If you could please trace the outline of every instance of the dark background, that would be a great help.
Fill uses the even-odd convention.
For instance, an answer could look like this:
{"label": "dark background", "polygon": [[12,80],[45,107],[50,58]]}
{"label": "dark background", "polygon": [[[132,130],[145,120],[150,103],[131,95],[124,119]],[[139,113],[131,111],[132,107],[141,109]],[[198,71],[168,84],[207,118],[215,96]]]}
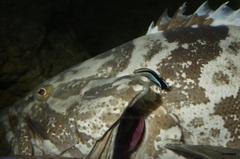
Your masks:
{"label": "dark background", "polygon": [[[184,0],[169,0],[165,1],[159,0],[122,0],[102,1],[98,0],[94,1],[90,0],[1,0],[0,3],[0,108],[4,108],[10,105],[23,96],[43,81],[53,76],[59,72],[71,66],[130,40],[145,34],[151,21],[156,21],[164,9],[168,9],[169,15],[172,16],[179,6],[183,4]],[[205,0],[188,0],[186,14],[193,13]],[[209,5],[214,10],[226,0],[209,0]],[[234,9],[240,8],[240,0],[230,0],[229,5]]]}

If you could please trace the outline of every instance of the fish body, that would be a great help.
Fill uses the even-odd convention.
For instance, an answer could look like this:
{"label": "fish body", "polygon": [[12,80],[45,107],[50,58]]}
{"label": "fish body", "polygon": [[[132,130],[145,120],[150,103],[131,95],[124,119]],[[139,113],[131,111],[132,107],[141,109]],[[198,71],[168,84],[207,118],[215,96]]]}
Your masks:
{"label": "fish body", "polygon": [[[155,26],[151,25],[147,34],[86,61],[63,72],[42,84],[10,109],[9,114],[2,119],[7,132],[7,139],[11,146],[13,155],[28,155],[32,156],[51,155],[80,158],[118,158],[122,151],[126,152],[126,158],[185,158],[164,146],[168,144],[183,144],[220,146],[231,148],[240,149],[240,35],[239,10],[233,11],[224,4],[215,11],[210,10],[205,2],[193,15],[183,16],[184,6],[180,8],[172,19],[163,14]],[[164,79],[171,89],[163,90],[150,78],[160,75],[160,79]],[[155,74],[144,75],[135,71],[142,68],[151,69]],[[128,152],[128,145],[134,145]],[[130,136],[132,131],[139,134]],[[144,125],[137,126],[139,123],[143,124],[142,119],[144,119]],[[129,130],[125,130],[125,125],[129,126]],[[129,141],[137,138],[137,142]],[[126,139],[126,143],[121,142]]]}

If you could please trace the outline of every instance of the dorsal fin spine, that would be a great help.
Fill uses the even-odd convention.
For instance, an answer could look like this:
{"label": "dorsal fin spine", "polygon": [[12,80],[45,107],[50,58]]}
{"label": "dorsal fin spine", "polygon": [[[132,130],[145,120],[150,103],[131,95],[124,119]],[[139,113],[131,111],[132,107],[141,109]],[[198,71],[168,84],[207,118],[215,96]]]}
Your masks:
{"label": "dorsal fin spine", "polygon": [[194,14],[198,15],[199,16],[206,16],[213,10],[210,9],[208,4],[207,1],[205,2],[196,10]]}
{"label": "dorsal fin spine", "polygon": [[217,26],[224,25],[228,26],[231,25],[236,26],[240,26],[240,11],[239,9],[235,11],[233,10],[229,7],[226,5],[230,2],[225,2],[214,11],[209,8],[207,1],[206,1],[191,15],[184,15],[184,12],[186,7],[186,3],[183,3],[183,5],[179,7],[179,8],[172,18],[169,17],[166,11],[164,11],[160,18],[154,27],[152,23],[147,33],[147,34],[152,33],[160,32],[164,31],[171,30],[178,28],[182,28],[186,27],[202,25],[209,26]]}

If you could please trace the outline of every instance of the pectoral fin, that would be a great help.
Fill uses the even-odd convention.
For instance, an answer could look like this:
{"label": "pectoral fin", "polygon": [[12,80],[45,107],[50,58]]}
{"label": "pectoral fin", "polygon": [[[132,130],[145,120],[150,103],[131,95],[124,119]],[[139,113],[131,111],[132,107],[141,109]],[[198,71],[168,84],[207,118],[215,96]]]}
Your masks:
{"label": "pectoral fin", "polygon": [[190,159],[239,159],[240,157],[240,149],[229,148],[217,146],[203,145],[194,145],[176,144],[167,144],[165,147],[173,151],[186,157]]}

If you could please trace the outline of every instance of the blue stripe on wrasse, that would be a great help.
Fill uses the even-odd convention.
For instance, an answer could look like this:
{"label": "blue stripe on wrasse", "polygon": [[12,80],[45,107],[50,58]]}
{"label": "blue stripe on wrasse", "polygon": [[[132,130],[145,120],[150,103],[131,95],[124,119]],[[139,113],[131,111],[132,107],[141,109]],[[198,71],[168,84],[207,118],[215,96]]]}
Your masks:
{"label": "blue stripe on wrasse", "polygon": [[134,71],[135,74],[140,74],[146,77],[150,80],[155,84],[161,88],[161,89],[168,90],[170,89],[169,85],[154,71],[148,68],[141,68]]}

